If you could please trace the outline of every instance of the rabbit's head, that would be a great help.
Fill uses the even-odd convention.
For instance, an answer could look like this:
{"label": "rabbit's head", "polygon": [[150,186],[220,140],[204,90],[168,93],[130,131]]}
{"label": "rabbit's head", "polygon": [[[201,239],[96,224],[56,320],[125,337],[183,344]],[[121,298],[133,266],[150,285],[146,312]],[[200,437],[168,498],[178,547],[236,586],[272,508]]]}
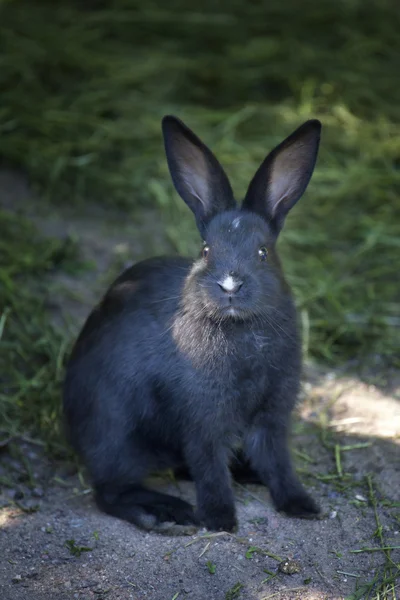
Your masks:
{"label": "rabbit's head", "polygon": [[321,125],[317,120],[307,121],[272,151],[262,163],[251,182],[241,208],[237,207],[228,178],[214,155],[187,126],[175,117],[167,116],[163,120],[163,130],[166,153],[171,176],[177,191],[195,215],[197,225],[204,241],[199,258],[195,261],[187,281],[183,300],[186,307],[194,314],[207,316],[217,321],[229,319],[242,320],[268,315],[279,302],[286,285],[276,252],[276,241],[288,212],[304,193],[314,169],[319,145]]}

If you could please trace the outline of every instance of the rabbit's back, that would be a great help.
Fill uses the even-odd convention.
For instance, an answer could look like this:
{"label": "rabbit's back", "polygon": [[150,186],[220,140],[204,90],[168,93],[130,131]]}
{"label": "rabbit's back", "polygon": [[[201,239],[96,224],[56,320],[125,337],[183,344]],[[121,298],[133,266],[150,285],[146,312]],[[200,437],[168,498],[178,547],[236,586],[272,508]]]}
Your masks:
{"label": "rabbit's back", "polygon": [[[89,316],[74,347],[67,370],[67,382],[79,383],[80,379],[85,381],[93,376],[97,382],[107,378],[120,383],[122,379],[134,384],[154,371],[159,371],[161,348],[171,339],[167,332],[173,317],[178,311],[182,290],[191,261],[180,258],[157,258],[141,262],[122,273],[111,286],[100,303]],[[70,396],[66,402],[74,400]]]}
{"label": "rabbit's back", "polygon": [[181,258],[157,258],[141,262],[125,271],[112,285],[101,302],[90,314],[75,345],[68,365],[64,387],[64,410],[69,436],[74,446],[82,453],[93,445],[94,438],[112,440],[114,435],[121,439],[139,423],[152,419],[155,429],[158,412],[154,399],[161,399],[160,374],[173,351],[169,329],[171,320],[178,310],[183,285],[192,261]]}

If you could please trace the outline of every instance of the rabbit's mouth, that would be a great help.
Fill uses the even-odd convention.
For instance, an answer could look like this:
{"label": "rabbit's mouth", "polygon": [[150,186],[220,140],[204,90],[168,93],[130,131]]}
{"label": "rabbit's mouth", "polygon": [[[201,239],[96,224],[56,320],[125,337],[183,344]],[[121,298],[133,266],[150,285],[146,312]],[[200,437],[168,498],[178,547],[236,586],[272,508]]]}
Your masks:
{"label": "rabbit's mouth", "polygon": [[190,311],[194,310],[198,311],[209,318],[218,322],[232,320],[247,320],[253,316],[253,312],[251,307],[252,301],[252,295],[249,290],[239,290],[235,293],[223,293],[213,285],[203,284],[200,288],[200,294],[193,295],[187,305]]}
{"label": "rabbit's mouth", "polygon": [[221,316],[225,319],[240,320],[246,320],[249,316],[247,311],[241,307],[236,305],[230,304],[219,308],[219,312]]}
{"label": "rabbit's mouth", "polygon": [[224,309],[224,313],[225,313],[228,315],[233,317],[237,316],[240,312],[235,306],[229,306]]}

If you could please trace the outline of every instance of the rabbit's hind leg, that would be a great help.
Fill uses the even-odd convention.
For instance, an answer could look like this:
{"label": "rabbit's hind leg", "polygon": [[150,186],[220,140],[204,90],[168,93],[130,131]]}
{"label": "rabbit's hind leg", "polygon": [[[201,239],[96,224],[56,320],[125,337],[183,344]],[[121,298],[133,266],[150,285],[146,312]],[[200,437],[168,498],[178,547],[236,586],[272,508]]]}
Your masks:
{"label": "rabbit's hind leg", "polygon": [[191,505],[182,499],[173,496],[148,489],[139,484],[122,487],[114,484],[101,484],[95,486],[95,497],[97,505],[103,512],[134,524],[140,528],[170,535],[192,535],[197,529],[198,522]]}
{"label": "rabbit's hind leg", "polygon": [[[148,474],[159,466],[155,447],[150,448],[142,442],[133,444],[131,440],[120,448],[123,459],[113,461],[114,467],[113,475],[109,468],[106,474],[103,470],[95,480],[95,499],[99,508],[106,513],[131,523],[145,530],[174,535],[182,535],[195,533],[198,522],[192,507],[188,502],[174,496],[146,488],[143,483]],[[169,460],[164,456],[165,465]]]}

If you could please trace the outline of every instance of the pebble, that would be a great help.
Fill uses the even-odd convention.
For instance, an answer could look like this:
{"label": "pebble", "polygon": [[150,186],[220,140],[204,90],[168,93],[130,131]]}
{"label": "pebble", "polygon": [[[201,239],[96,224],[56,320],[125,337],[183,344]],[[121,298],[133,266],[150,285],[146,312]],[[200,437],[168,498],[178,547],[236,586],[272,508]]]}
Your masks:
{"label": "pebble", "polygon": [[331,499],[336,499],[340,497],[341,495],[341,494],[334,490],[329,490],[327,496]]}
{"label": "pebble", "polygon": [[283,561],[278,565],[278,570],[282,573],[291,575],[297,573],[301,572],[301,567],[298,561],[292,559],[288,559]]}
{"label": "pebble", "polygon": [[38,502],[38,501],[33,498],[29,498],[31,499],[24,500],[23,504],[23,508],[30,511],[35,511],[39,510],[40,506]]}
{"label": "pebble", "polygon": [[32,567],[29,573],[28,573],[24,576],[29,579],[35,578],[37,577],[39,573]]}
{"label": "pebble", "polygon": [[360,494],[356,494],[355,497],[356,500],[363,502],[367,502],[367,498],[366,498]]}
{"label": "pebble", "polygon": [[42,488],[38,486],[38,487],[33,488],[32,493],[33,496],[39,498],[43,497],[44,493],[44,492]]}
{"label": "pebble", "polygon": [[6,491],[7,495],[14,500],[19,501],[17,500],[21,500],[24,496],[24,495],[21,489],[11,488],[7,490]]}

